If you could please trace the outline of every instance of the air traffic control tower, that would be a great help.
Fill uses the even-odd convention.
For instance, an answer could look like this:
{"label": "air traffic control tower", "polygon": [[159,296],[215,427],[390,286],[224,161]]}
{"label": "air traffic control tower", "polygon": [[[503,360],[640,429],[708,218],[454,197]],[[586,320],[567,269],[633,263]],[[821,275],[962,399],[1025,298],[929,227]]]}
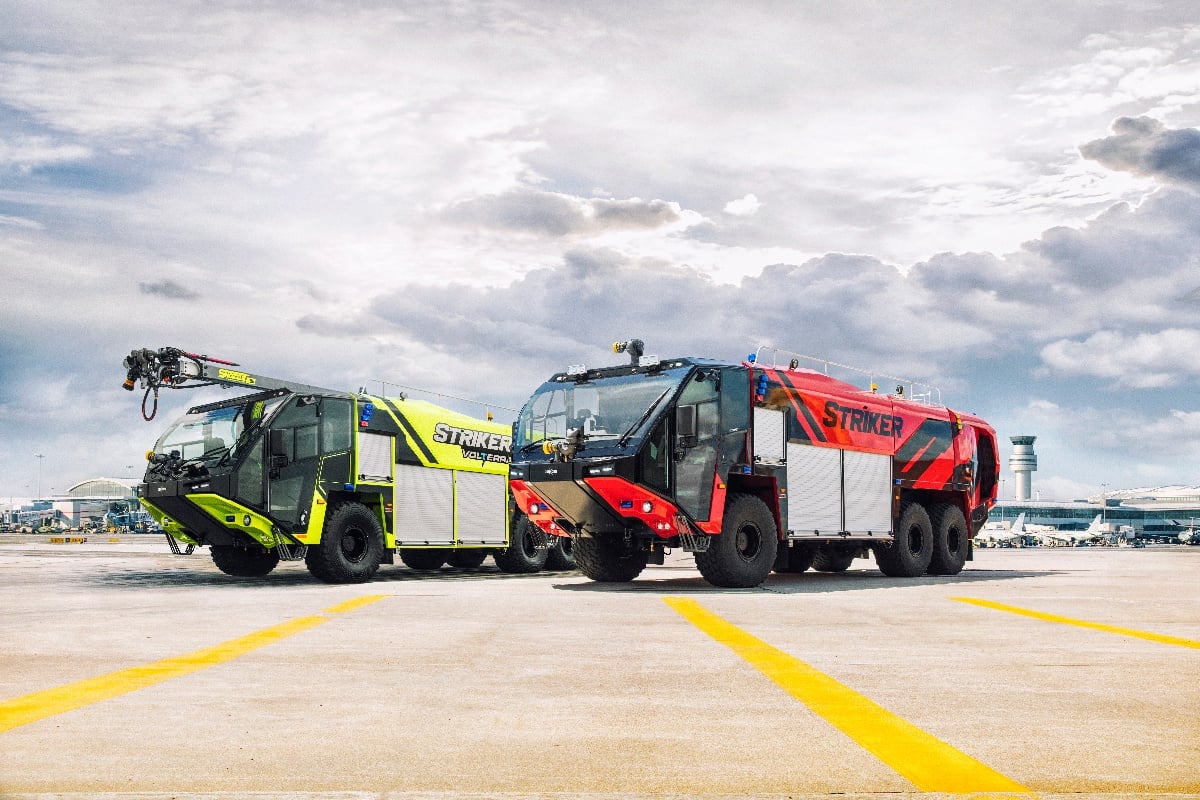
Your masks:
{"label": "air traffic control tower", "polygon": [[1014,447],[1009,459],[1009,466],[1015,477],[1015,483],[1014,496],[1016,501],[1027,501],[1031,499],[1031,482],[1032,472],[1037,469],[1037,458],[1032,446],[1037,436],[1011,436],[1010,440]]}

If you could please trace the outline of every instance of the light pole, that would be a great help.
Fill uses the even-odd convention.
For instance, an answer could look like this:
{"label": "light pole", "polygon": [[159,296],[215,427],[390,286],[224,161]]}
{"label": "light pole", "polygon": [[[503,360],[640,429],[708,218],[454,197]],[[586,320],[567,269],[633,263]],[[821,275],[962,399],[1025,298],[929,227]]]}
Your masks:
{"label": "light pole", "polygon": [[41,476],[42,460],[46,457],[42,454],[35,454],[35,456],[38,460],[37,485],[37,499],[41,500]]}
{"label": "light pole", "polygon": [[1109,484],[1107,483],[1100,483],[1101,490],[1102,524],[1106,523],[1106,492],[1104,491]]}

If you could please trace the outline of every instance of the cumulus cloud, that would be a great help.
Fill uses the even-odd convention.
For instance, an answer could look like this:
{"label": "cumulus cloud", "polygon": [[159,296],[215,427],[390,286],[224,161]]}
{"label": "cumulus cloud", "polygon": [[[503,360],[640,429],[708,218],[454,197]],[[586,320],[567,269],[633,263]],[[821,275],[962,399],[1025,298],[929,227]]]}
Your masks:
{"label": "cumulus cloud", "polygon": [[729,214],[735,216],[753,216],[761,208],[761,204],[755,194],[751,193],[737,199],[732,200],[725,204],[724,211]]}
{"label": "cumulus cloud", "polygon": [[1200,130],[1194,128],[1180,129],[1169,129],[1159,120],[1144,116],[1135,118],[1121,117],[1113,123],[1113,136],[1088,142],[1080,147],[1081,154],[1110,168],[1170,182],[1200,191]]}
{"label": "cumulus cloud", "polygon": [[1067,340],[1053,342],[1042,349],[1041,357],[1048,366],[1060,373],[1068,375],[1092,375],[1112,379],[1117,385],[1140,389],[1165,387],[1193,380],[1200,375],[1200,364],[1195,357],[1200,350],[1200,329],[1174,327],[1155,332],[1130,335],[1108,330],[1097,331],[1081,341]]}

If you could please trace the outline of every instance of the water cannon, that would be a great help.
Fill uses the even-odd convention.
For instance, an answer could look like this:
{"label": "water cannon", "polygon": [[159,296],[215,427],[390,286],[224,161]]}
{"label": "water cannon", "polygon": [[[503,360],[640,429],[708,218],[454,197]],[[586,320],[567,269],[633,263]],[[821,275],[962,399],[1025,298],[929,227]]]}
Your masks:
{"label": "water cannon", "polygon": [[[203,363],[208,362],[231,366],[239,366],[235,362],[214,358],[206,355],[191,353],[172,347],[164,347],[157,350],[146,348],[132,350],[123,360],[126,377],[121,387],[130,392],[140,383],[146,390],[142,403],[143,418],[147,421],[153,420],[157,410],[159,387],[177,388],[190,379],[203,378]],[[147,412],[147,403],[153,392],[153,407]],[[205,381],[194,384],[198,386],[212,385],[213,381]]]}
{"label": "water cannon", "polygon": [[644,353],[644,342],[639,339],[631,339],[623,342],[614,342],[612,348],[614,353],[629,353],[632,366],[639,366],[641,357]]}
{"label": "water cannon", "polygon": [[557,439],[547,439],[542,442],[542,452],[547,455],[553,455],[556,461],[567,462],[572,460],[578,452],[584,448],[584,429],[580,427],[569,431],[566,437]]}

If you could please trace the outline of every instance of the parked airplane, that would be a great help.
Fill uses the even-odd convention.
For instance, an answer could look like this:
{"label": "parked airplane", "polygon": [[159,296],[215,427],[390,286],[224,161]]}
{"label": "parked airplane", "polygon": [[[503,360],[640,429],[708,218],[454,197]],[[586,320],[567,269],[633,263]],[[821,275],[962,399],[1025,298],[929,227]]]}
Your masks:
{"label": "parked airplane", "polygon": [[[977,546],[984,547],[1022,547],[1033,546],[1037,544],[1036,537],[1025,523],[1026,514],[1022,511],[1009,527],[1005,528],[1002,522],[987,523],[974,540]],[[1046,526],[1035,526],[1040,528]]]}

